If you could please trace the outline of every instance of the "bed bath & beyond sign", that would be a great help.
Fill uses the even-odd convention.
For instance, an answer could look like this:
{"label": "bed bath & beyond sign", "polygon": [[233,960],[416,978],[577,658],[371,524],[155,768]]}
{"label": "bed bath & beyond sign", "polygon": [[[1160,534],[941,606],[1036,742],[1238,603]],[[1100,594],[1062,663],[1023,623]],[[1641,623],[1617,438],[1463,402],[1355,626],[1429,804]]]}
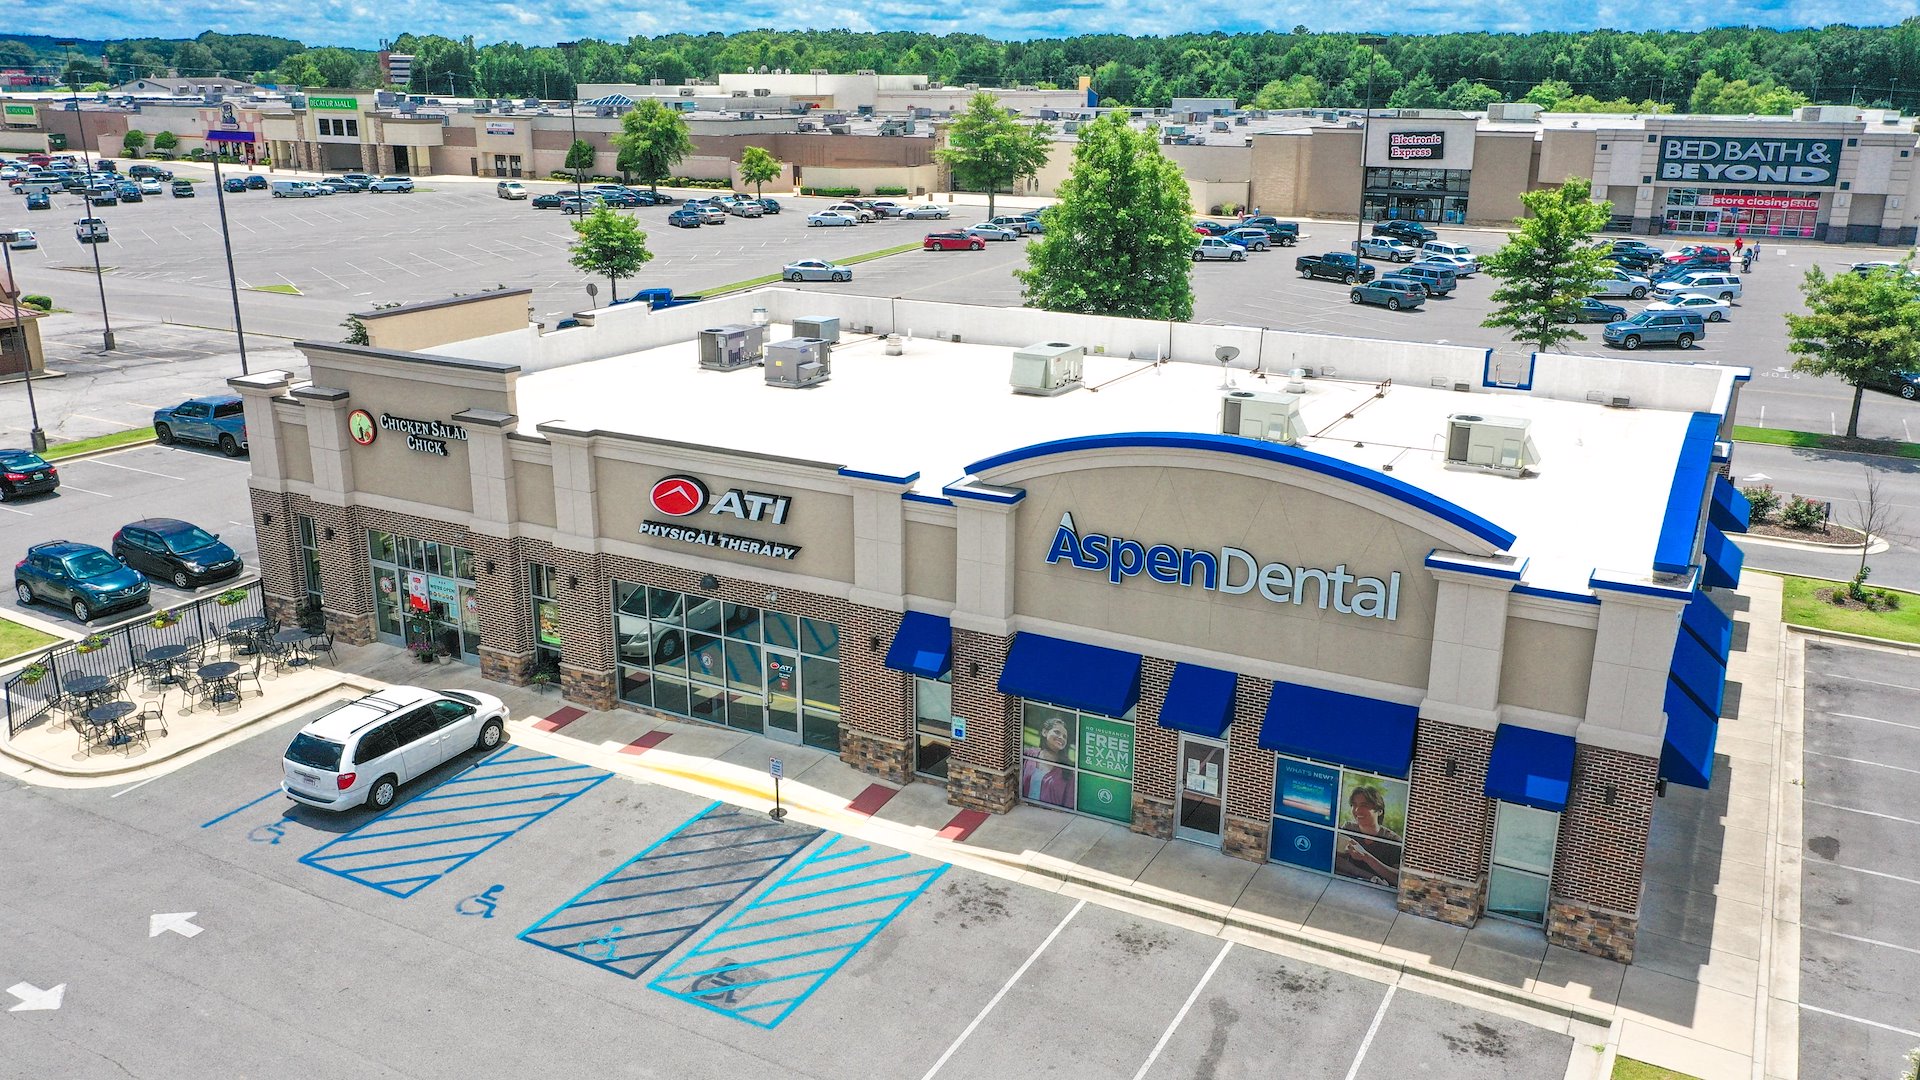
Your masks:
{"label": "bed bath & beyond sign", "polygon": [[1401,574],[1395,571],[1386,579],[1351,575],[1344,563],[1328,570],[1275,562],[1263,564],[1251,553],[1228,545],[1217,553],[1161,544],[1148,546],[1136,540],[1099,534],[1079,534],[1070,513],[1063,514],[1045,559],[1049,564],[1068,563],[1077,568],[1104,574],[1112,585],[1143,573],[1156,582],[1235,595],[1256,591],[1270,602],[1300,606],[1312,591],[1317,608],[1390,621],[1396,620]]}

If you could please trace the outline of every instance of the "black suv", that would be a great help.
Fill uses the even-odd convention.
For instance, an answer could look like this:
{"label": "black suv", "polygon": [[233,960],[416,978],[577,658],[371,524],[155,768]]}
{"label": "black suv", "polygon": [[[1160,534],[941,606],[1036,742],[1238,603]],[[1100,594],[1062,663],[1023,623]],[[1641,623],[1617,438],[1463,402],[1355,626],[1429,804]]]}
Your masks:
{"label": "black suv", "polygon": [[1417,246],[1438,238],[1436,232],[1417,222],[1400,220],[1377,222],[1370,231],[1373,236],[1387,236]]}
{"label": "black suv", "polygon": [[131,567],[183,589],[195,588],[210,582],[237,576],[244,568],[241,559],[219,537],[185,521],[167,518],[150,518],[127,524],[115,534],[112,541],[112,552]]}

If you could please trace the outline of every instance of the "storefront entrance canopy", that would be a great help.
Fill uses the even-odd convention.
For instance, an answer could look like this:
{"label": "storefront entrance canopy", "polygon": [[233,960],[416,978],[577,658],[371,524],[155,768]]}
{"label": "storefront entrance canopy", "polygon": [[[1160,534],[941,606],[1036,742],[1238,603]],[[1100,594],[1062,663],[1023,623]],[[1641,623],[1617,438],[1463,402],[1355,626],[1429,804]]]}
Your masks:
{"label": "storefront entrance canopy", "polygon": [[1275,682],[1258,741],[1262,748],[1396,777],[1405,777],[1410,764],[1418,711],[1416,707],[1286,682]]}
{"label": "storefront entrance canopy", "polygon": [[1484,791],[1489,797],[1555,812],[1564,811],[1568,798],[1576,745],[1574,737],[1503,723],[1497,728]]}
{"label": "storefront entrance canopy", "polygon": [[952,635],[950,619],[921,612],[907,611],[883,662],[887,668],[911,673],[930,679],[939,679],[951,669]]}
{"label": "storefront entrance canopy", "polygon": [[1664,702],[1667,722],[1660,760],[1660,776],[1675,783],[1702,789],[1710,786],[1717,732],[1717,719],[1709,713],[1682,688],[1677,680],[1669,679]]}
{"label": "storefront entrance canopy", "polygon": [[1176,664],[1165,702],[1159,713],[1159,723],[1163,727],[1213,739],[1222,738],[1233,717],[1233,705],[1236,679],[1233,673],[1195,664]]}
{"label": "storefront entrance canopy", "polygon": [[1141,655],[1024,632],[1017,634],[1011,646],[997,688],[1004,694],[1115,717],[1124,717],[1138,701]]}

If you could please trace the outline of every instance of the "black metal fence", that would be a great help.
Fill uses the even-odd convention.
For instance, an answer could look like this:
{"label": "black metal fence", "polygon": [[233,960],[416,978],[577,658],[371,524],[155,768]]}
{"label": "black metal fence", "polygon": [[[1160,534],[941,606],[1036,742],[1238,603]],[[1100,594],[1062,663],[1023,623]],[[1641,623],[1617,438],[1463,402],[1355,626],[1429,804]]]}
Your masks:
{"label": "black metal fence", "polygon": [[[176,644],[192,646],[221,639],[230,623],[243,618],[266,616],[260,583],[256,578],[187,604],[153,611],[84,639],[55,646],[34,657],[30,663],[6,677],[4,684],[9,739],[44,718],[51,704],[65,695],[64,681],[86,674],[116,678],[133,670],[151,648]],[[163,612],[176,618],[157,626]],[[229,603],[221,599],[235,594],[245,594]]]}

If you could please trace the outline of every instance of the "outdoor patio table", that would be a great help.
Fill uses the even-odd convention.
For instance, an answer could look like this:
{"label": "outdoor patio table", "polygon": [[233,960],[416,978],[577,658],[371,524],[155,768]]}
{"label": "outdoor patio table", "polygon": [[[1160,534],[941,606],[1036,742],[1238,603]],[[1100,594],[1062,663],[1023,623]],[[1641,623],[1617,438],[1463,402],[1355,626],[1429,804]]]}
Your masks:
{"label": "outdoor patio table", "polygon": [[191,647],[183,644],[172,644],[155,647],[148,650],[146,657],[149,662],[163,665],[165,670],[160,681],[170,685],[178,681],[173,669],[174,664],[191,651]]}
{"label": "outdoor patio table", "polygon": [[116,700],[97,705],[87,710],[85,717],[88,723],[97,729],[111,729],[112,733],[105,739],[105,745],[116,747],[124,746],[130,741],[127,735],[117,729],[118,722],[135,711],[137,707],[132,701]]}
{"label": "outdoor patio table", "polygon": [[287,648],[288,656],[285,662],[286,666],[295,667],[303,666],[309,663],[309,659],[305,653],[305,644],[313,636],[307,631],[300,628],[292,628],[275,633],[272,638],[273,642]]}
{"label": "outdoor patio table", "polygon": [[[70,692],[92,700],[112,690],[112,682],[108,677],[100,675],[84,675],[65,679],[65,688]],[[94,704],[100,703],[94,700]]]}
{"label": "outdoor patio table", "polygon": [[198,669],[197,675],[211,687],[211,699],[215,702],[225,702],[239,699],[238,687],[231,680],[241,669],[241,664],[230,661],[222,661],[205,665]]}
{"label": "outdoor patio table", "polygon": [[[247,635],[251,638],[256,638],[273,627],[273,623],[261,615],[237,619],[227,625],[228,633],[239,633]],[[236,651],[243,655],[253,655],[257,650],[251,647],[252,641],[241,644]]]}

